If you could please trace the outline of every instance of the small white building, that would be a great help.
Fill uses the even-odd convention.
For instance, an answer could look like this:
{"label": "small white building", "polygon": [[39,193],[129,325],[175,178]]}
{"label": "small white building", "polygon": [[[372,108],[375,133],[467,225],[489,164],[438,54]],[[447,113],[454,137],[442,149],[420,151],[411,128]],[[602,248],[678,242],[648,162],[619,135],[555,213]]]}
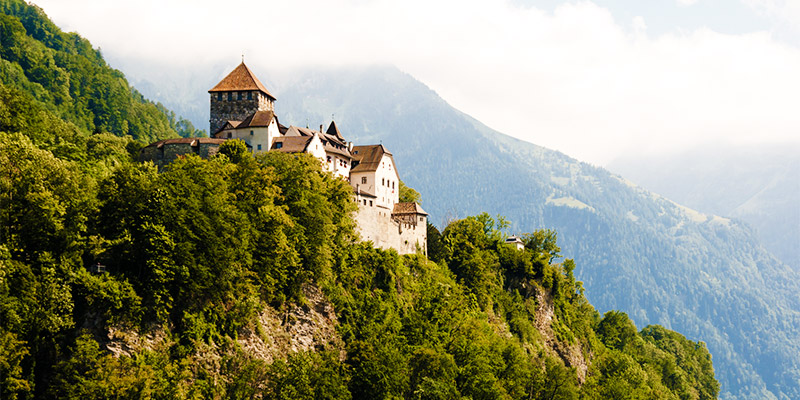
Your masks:
{"label": "small white building", "polygon": [[353,166],[350,172],[350,182],[358,198],[362,198],[362,206],[364,199],[375,200],[369,205],[384,209],[387,214],[391,214],[395,204],[399,202],[399,175],[392,154],[380,145],[353,146],[352,150]]}
{"label": "small white building", "polygon": [[505,243],[514,246],[518,251],[524,250],[525,246],[522,240],[517,236],[512,235],[508,237],[505,241]]}

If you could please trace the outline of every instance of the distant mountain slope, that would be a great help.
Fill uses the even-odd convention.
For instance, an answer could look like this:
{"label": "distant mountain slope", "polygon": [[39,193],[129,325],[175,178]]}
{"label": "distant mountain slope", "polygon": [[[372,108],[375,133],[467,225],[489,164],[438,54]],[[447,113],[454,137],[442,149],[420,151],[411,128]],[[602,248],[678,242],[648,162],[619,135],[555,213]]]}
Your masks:
{"label": "distant mountain slope", "polygon": [[739,218],[753,226],[765,247],[796,270],[800,270],[800,145],[749,146],[694,149],[680,154],[659,157],[630,155],[616,160],[609,164],[608,168],[645,187],[695,209],[724,216]]}
{"label": "distant mountain slope", "polygon": [[621,309],[631,314],[637,324],[660,323],[708,343],[726,398],[800,398],[800,287],[797,274],[761,248],[750,229],[732,220],[700,214],[642,189],[606,171],[575,160],[559,153],[505,136],[455,110],[433,92],[410,76],[389,68],[374,68],[357,71],[347,70],[308,73],[281,87],[276,110],[284,122],[303,123],[307,117],[313,127],[333,113],[345,136],[359,143],[383,142],[393,152],[404,180],[423,194],[424,207],[438,223],[449,216],[462,216],[484,211],[508,216],[515,231],[529,231],[541,227],[556,229],[565,254],[574,255],[591,301],[602,309]]}
{"label": "distant mountain slope", "polygon": [[[578,278],[584,281],[591,302],[601,310],[618,309],[628,312],[639,326],[658,322],[709,344],[724,399],[800,399],[800,293],[800,276],[764,250],[747,227],[735,221],[701,214],[640,188],[618,176],[550,150],[503,135],[456,110],[421,83],[392,67],[355,69],[295,71],[284,78],[253,68],[278,99],[275,109],[282,123],[315,126],[329,122],[332,113],[346,138],[357,143],[383,143],[394,153],[402,179],[423,194],[423,206],[431,215],[431,220],[441,226],[446,219],[485,211],[509,217],[513,231],[527,232],[539,228],[557,229],[563,253],[575,257]],[[197,99],[207,108],[207,92],[222,69],[209,71],[209,78],[196,80]],[[197,107],[168,101],[186,96],[174,93],[158,99],[177,111]],[[171,83],[157,82],[163,93]],[[148,78],[138,74],[139,82]]]}

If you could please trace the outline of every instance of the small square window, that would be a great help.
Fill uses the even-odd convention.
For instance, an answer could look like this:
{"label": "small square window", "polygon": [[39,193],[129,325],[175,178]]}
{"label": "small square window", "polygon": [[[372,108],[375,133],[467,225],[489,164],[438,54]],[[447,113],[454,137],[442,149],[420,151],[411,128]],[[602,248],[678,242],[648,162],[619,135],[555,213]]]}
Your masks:
{"label": "small square window", "polygon": [[228,138],[232,138],[232,132],[228,132],[227,135]]}
{"label": "small square window", "polygon": [[254,135],[254,131],[252,130],[250,130],[250,136],[253,136]]}
{"label": "small square window", "polygon": [[283,144],[282,142],[279,142],[275,143],[275,149],[281,149]]}
{"label": "small square window", "polygon": [[361,182],[362,184],[366,184],[367,182],[367,177],[362,177]]}
{"label": "small square window", "polygon": [[262,145],[260,144],[258,144],[257,147],[258,150],[261,150],[262,149]]}

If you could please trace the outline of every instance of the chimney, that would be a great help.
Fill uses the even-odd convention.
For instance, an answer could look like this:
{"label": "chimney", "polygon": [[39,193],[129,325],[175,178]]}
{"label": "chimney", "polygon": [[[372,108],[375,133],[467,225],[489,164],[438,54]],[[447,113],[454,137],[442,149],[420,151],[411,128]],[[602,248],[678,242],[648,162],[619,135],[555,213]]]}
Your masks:
{"label": "chimney", "polygon": [[324,132],[323,129],[323,124],[320,124],[320,126],[319,130],[321,133]]}

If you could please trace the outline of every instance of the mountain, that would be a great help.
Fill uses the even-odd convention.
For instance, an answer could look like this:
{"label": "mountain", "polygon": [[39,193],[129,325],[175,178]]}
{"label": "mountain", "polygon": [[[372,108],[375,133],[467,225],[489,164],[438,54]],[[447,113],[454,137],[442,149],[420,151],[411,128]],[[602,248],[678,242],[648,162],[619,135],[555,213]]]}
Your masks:
{"label": "mountain", "polygon": [[641,157],[631,154],[612,161],[607,167],[644,187],[692,208],[709,213],[741,219],[753,227],[764,246],[772,253],[796,270],[800,270],[800,145],[729,146],[699,147],[683,153],[670,155]]}
{"label": "mountain", "polygon": [[[563,252],[576,260],[576,276],[584,282],[589,300],[601,310],[617,309],[629,313],[637,325],[661,324],[706,342],[713,356],[724,399],[800,399],[800,275],[762,248],[752,229],[741,221],[700,213],[639,187],[622,177],[556,152],[496,132],[453,108],[422,83],[392,67],[370,67],[282,71],[253,68],[278,99],[275,110],[283,124],[319,126],[333,115],[346,138],[357,143],[383,143],[393,152],[403,181],[423,194],[423,206],[437,225],[444,226],[448,220],[485,211],[510,219],[512,232],[527,232],[541,228],[556,229]],[[196,82],[197,99],[207,104],[207,91],[227,68],[218,68]],[[160,100],[177,110],[195,106],[168,102],[176,94]],[[160,82],[162,93],[170,83]],[[133,81],[148,80],[140,74]]]}
{"label": "mountain", "polygon": [[[522,237],[524,248],[506,245],[501,221],[484,214],[453,221],[441,232],[431,229],[436,254],[401,255],[358,241],[352,215],[356,208],[349,182],[322,171],[319,160],[310,155],[271,152],[254,156],[241,141],[225,141],[215,157],[182,156],[163,168],[137,161],[142,142],[168,134],[175,115],[135,94],[120,73],[107,67],[98,52],[90,59],[77,57],[83,69],[66,62],[29,64],[31,52],[69,58],[74,48],[60,54],[54,37],[92,46],[75,34],[63,35],[40,10],[19,0],[0,0],[3,47],[0,58],[7,74],[0,83],[0,373],[0,399],[69,399],[214,398],[325,399],[400,398],[415,399],[490,398],[600,399],[626,397],[672,399],[715,399],[720,390],[706,346],[655,324],[639,331],[624,312],[609,312],[602,316],[587,301],[571,260],[558,261],[555,233],[543,229]],[[56,72],[70,81],[94,80],[101,88],[89,89],[76,82],[63,86],[70,94],[55,101],[41,77]],[[93,90],[120,89],[108,98]],[[137,124],[146,120],[162,122],[156,125]],[[94,70],[94,79],[81,73]]]}

